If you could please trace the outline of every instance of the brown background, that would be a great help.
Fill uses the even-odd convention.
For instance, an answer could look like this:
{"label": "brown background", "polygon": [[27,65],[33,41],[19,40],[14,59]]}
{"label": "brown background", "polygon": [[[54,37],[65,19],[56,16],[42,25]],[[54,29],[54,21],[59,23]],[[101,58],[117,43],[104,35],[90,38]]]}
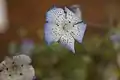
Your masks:
{"label": "brown background", "polygon": [[[40,42],[40,40],[37,35],[36,33],[39,28],[43,29],[44,26],[45,16],[46,11],[53,5],[60,6],[69,6],[75,4],[80,4],[81,6],[82,11],[83,15],[83,18],[86,23],[104,24],[104,23],[108,22],[108,17],[106,13],[106,6],[110,3],[116,3],[114,4],[119,5],[120,1],[118,0],[7,0],[8,8],[8,13],[10,25],[9,26],[9,30],[5,33],[7,34],[0,34],[0,54],[2,54],[6,55],[7,53],[7,51],[8,43],[13,40],[18,42],[20,41],[20,37],[18,36],[17,31],[21,25],[22,26],[26,28],[27,30],[28,28],[29,35],[26,37],[33,38],[36,42]],[[89,29],[93,29],[91,25],[88,24],[88,29],[87,29],[89,32]],[[98,28],[94,29],[95,32],[101,32]],[[103,27],[102,25],[101,27]]]}

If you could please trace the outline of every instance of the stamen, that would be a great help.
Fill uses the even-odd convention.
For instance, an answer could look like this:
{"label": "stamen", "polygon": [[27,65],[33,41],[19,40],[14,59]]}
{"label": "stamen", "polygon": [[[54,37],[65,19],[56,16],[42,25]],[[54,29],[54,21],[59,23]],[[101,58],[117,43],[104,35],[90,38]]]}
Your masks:
{"label": "stamen", "polygon": [[20,75],[23,75],[21,72]]}

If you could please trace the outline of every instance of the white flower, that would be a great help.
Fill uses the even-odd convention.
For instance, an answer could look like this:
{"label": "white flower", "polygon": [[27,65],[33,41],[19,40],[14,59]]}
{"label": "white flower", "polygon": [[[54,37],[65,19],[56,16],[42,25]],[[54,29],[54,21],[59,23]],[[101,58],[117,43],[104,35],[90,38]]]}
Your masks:
{"label": "white flower", "polygon": [[[66,7],[64,9],[60,8],[57,8],[55,7],[51,9],[46,13],[46,17],[45,32],[45,39],[48,44],[49,45],[55,42],[59,42],[64,46],[70,50],[74,53],[75,53],[74,46],[74,41],[76,40],[80,43],[82,43],[83,38],[86,28],[86,24],[84,23],[83,22],[81,19],[81,11],[77,8],[75,13]],[[80,13],[78,17],[78,13],[77,15],[76,12],[79,12]]]}
{"label": "white flower", "polygon": [[28,65],[32,62],[30,61],[32,61],[29,56],[28,56],[21,54],[22,55],[14,56],[13,57],[14,62],[18,65],[23,65],[21,64],[25,65],[23,64]]}
{"label": "white flower", "polygon": [[[13,61],[11,57],[6,56],[3,62],[2,63],[4,66],[4,68],[10,67],[11,69],[12,65],[11,65]],[[6,66],[6,64],[7,64],[7,65]]]}
{"label": "white flower", "polygon": [[[31,60],[28,56],[24,55],[19,55],[17,56],[12,57],[14,58],[10,58],[6,57],[8,58],[4,60],[0,65],[0,80],[33,80],[33,79],[35,75],[34,68],[32,66],[31,64],[30,66]],[[10,60],[12,61],[8,61],[8,59]],[[6,68],[3,68],[4,67]]]}

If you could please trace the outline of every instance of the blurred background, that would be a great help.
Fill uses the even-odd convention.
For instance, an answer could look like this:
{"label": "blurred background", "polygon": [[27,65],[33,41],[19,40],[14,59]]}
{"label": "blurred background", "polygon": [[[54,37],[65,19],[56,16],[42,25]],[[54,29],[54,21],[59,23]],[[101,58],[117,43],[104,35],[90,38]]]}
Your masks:
{"label": "blurred background", "polygon": [[[4,57],[9,55],[26,54],[30,56],[32,58],[33,62],[32,64],[36,71],[36,75],[38,79],[39,80],[120,80],[120,14],[120,0],[5,0],[0,0],[5,2],[6,4],[6,8],[2,8],[5,9],[0,11],[0,12],[4,11],[2,16],[6,16],[2,18],[3,22],[0,25],[0,60],[1,62],[4,58]],[[58,44],[56,43],[50,46],[47,46],[44,40],[44,32],[45,14],[48,9],[52,6],[55,5],[60,7],[63,6],[67,6],[76,5],[74,4],[80,5],[81,11],[82,9],[83,20],[88,24],[82,45],[76,42],[75,45],[76,53],[74,56],[73,53],[62,47]],[[0,2],[1,3],[3,4],[3,2]]]}

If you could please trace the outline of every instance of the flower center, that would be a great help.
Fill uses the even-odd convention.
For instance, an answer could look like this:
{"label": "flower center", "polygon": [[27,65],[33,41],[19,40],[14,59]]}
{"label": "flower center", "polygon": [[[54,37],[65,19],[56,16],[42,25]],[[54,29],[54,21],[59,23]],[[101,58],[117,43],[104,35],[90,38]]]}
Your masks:
{"label": "flower center", "polygon": [[72,24],[69,22],[65,22],[63,26],[63,30],[67,32],[71,32],[70,31],[72,27]]}

